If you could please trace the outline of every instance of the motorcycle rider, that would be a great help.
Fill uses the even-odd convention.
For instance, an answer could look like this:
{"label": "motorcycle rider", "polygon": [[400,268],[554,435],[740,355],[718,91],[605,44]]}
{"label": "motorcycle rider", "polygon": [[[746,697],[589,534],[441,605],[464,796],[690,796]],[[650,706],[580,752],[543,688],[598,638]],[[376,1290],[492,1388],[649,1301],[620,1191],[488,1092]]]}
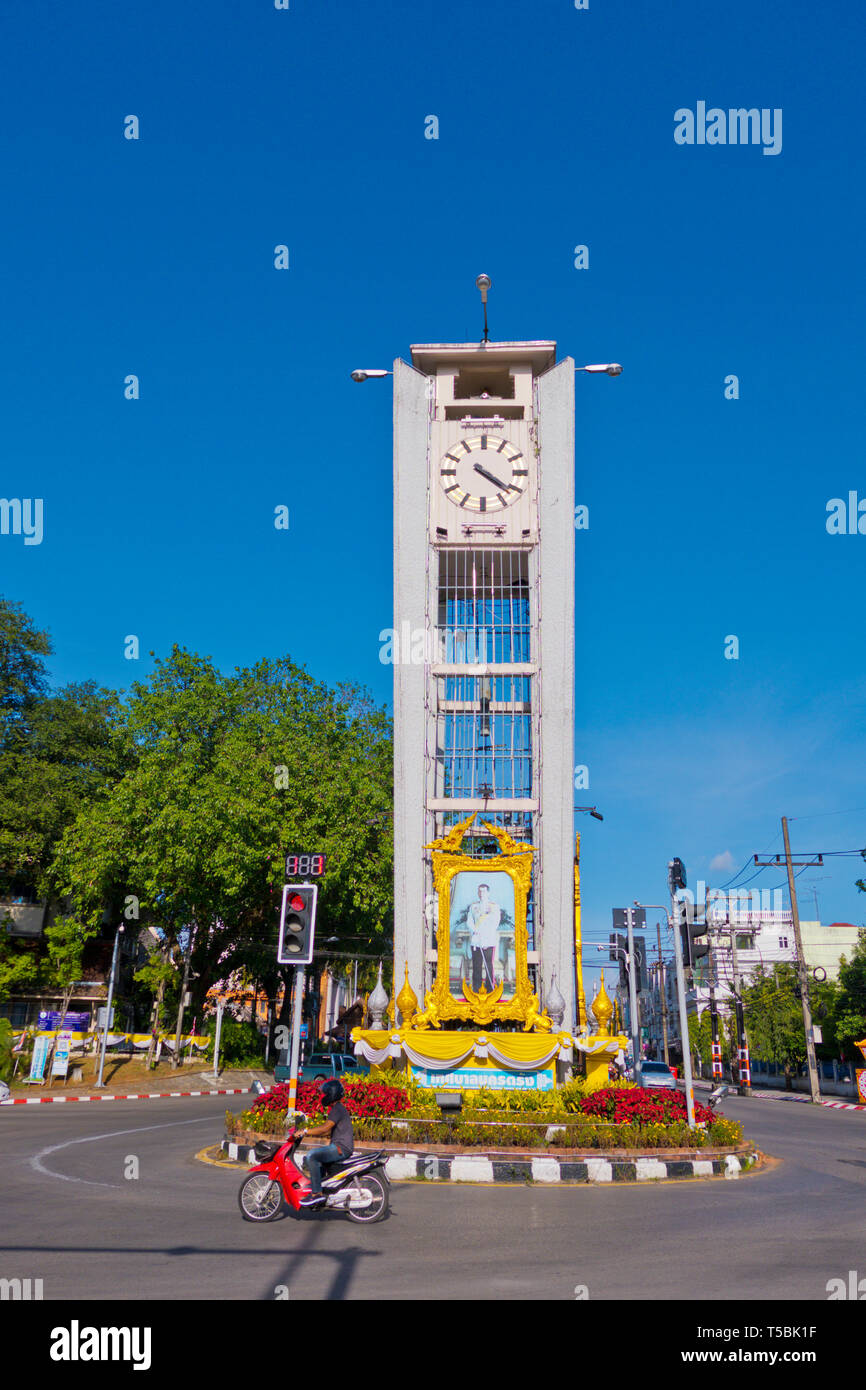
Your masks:
{"label": "motorcycle rider", "polygon": [[351,1156],[354,1146],[353,1132],[350,1114],[341,1102],[344,1094],[344,1088],[338,1080],[332,1079],[325,1082],[321,1091],[322,1104],[327,1113],[326,1118],[321,1125],[305,1130],[305,1137],[319,1137],[330,1138],[330,1143],[307,1152],[307,1166],[310,1178],[310,1194],[301,1199],[301,1207],[318,1207],[324,1205],[326,1199],[322,1192],[322,1165],[330,1163],[336,1163]]}

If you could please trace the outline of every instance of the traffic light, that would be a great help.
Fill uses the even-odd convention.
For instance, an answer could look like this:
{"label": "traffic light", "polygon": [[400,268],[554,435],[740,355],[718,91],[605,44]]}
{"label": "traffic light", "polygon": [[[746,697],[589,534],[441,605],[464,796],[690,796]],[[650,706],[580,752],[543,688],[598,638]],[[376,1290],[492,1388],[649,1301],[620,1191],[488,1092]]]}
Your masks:
{"label": "traffic light", "polygon": [[705,909],[702,905],[697,911],[689,900],[673,899],[675,929],[680,931],[683,961],[686,967],[693,967],[697,961],[708,954],[710,948],[708,942],[695,939],[707,934],[707,922],[705,918]]}
{"label": "traffic light", "polygon": [[[610,936],[611,951],[610,956],[611,960],[618,960],[620,972],[620,984],[624,986],[628,984],[628,974],[626,962],[626,953],[628,949],[628,940],[627,933],[630,917],[632,930],[646,928],[646,908],[634,907],[629,909],[612,909],[613,925],[616,930]],[[632,964],[635,976],[635,992],[640,993],[643,987],[641,967],[646,958],[644,938],[632,936],[635,948]],[[620,950],[615,952],[614,948],[619,946]]]}
{"label": "traffic light", "polygon": [[309,884],[284,886],[283,893],[277,961],[281,964],[310,964],[313,954],[318,886]]}
{"label": "traffic light", "polygon": [[642,968],[646,959],[646,949],[645,938],[641,936],[634,936],[634,963],[635,987],[637,994],[641,993],[644,987]]}
{"label": "traffic light", "polygon": [[611,933],[609,938],[611,947],[610,954],[611,961],[619,965],[619,981],[622,986],[627,985],[626,961],[627,943],[627,938],[619,933]]}
{"label": "traffic light", "polygon": [[674,857],[668,864],[670,892],[673,893],[678,889],[684,889],[687,885],[686,870],[683,861],[678,857]]}

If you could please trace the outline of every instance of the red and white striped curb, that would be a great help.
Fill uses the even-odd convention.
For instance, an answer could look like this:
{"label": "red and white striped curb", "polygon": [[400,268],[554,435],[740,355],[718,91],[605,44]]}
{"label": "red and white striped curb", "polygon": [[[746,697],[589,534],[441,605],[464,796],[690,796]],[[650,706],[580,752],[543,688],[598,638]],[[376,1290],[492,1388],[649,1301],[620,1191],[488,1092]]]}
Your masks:
{"label": "red and white striped curb", "polygon": [[88,1102],[93,1101],[138,1100],[181,1097],[247,1094],[250,1088],[236,1088],[232,1089],[202,1090],[184,1092],[180,1091],[157,1093],[143,1093],[123,1094],[111,1093],[76,1096],[66,1095],[12,1098],[0,1102],[1,1106],[31,1104]]}
{"label": "red and white striped curb", "polygon": [[821,1104],[826,1107],[831,1108],[862,1111],[866,1110],[866,1105],[832,1100],[822,1100]]}

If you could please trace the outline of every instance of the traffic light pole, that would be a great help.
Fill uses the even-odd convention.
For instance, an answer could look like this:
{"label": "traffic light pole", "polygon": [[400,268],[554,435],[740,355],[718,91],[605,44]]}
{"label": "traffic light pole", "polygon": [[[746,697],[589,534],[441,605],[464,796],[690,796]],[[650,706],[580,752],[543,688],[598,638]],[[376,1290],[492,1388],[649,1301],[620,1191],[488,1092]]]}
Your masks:
{"label": "traffic light pole", "polygon": [[[682,948],[679,926],[675,909],[676,900],[673,888],[671,894],[672,910],[669,922],[673,929],[679,1017],[682,1043],[683,1065],[687,1110],[687,1118],[690,1129],[695,1127],[694,1107],[694,1093],[688,1030],[688,1023],[685,994]],[[642,904],[645,910],[655,910],[663,912],[667,915],[667,909],[660,905],[652,904]]]}
{"label": "traffic light pole", "polygon": [[663,1052],[665,1065],[669,1065],[668,1035],[667,1022],[668,1014],[666,994],[666,972],[662,955],[660,924],[657,923],[657,933],[661,1004],[661,1011],[663,1038]]}
{"label": "traffic light pole", "polygon": [[296,1103],[299,1065],[301,1024],[305,979],[305,966],[300,965],[295,968],[291,1047],[289,1089],[289,1099],[287,1115],[287,1122],[293,1121],[297,1113]]}
{"label": "traffic light pole", "polygon": [[[681,937],[675,911],[673,932],[678,1002],[687,1110],[687,1121],[690,1128],[694,1128],[695,1123],[693,1082],[687,1008],[686,1002]],[[676,900],[672,893],[672,906]]]}
{"label": "traffic light pole", "polygon": [[637,1010],[637,997],[636,984],[634,934],[634,912],[630,907],[627,911],[628,962],[630,1017],[630,1029],[632,1046],[633,1072],[635,1081],[640,1083],[640,1066],[641,1058],[639,1048],[639,1022]]}

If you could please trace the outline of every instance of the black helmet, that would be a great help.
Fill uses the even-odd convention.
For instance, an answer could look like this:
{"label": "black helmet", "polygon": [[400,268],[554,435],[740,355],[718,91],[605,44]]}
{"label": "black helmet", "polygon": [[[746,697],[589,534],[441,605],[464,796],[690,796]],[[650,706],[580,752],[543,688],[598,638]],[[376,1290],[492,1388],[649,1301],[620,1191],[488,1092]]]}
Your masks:
{"label": "black helmet", "polygon": [[329,1107],[341,1100],[344,1094],[344,1089],[341,1083],[337,1079],[332,1079],[325,1082],[321,1090],[321,1098],[324,1106]]}

